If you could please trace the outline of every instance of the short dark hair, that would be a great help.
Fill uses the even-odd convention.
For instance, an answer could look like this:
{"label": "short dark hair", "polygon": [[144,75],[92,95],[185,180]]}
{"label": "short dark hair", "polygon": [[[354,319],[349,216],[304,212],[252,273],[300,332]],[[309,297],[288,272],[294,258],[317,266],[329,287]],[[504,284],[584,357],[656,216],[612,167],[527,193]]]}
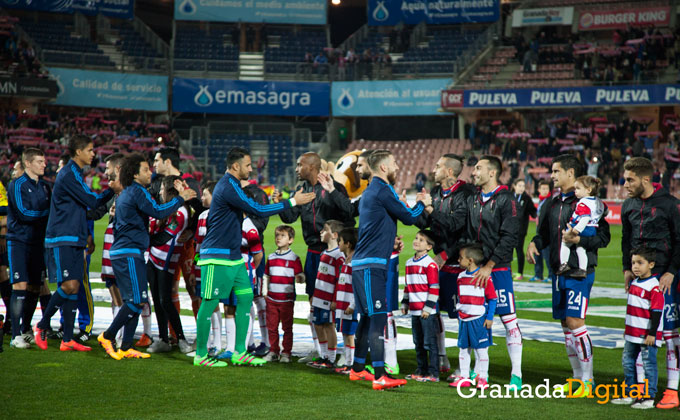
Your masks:
{"label": "short dark hair", "polygon": [[210,193],[212,195],[217,184],[217,182],[215,181],[206,181],[203,186],[202,189],[203,190],[207,189]]}
{"label": "short dark hair", "polygon": [[292,226],[286,225],[280,225],[275,228],[275,233],[278,232],[286,232],[290,239],[294,239],[295,237],[295,230]]}
{"label": "short dark hair", "polygon": [[111,163],[114,167],[122,165],[123,160],[125,159],[125,155],[122,153],[113,153],[105,158],[104,161],[106,163],[112,162]]}
{"label": "short dark hair", "polygon": [[125,187],[131,186],[134,181],[134,176],[138,175],[141,167],[141,163],[146,161],[146,158],[142,155],[138,153],[133,153],[125,158],[121,166],[120,173],[120,183]]}
{"label": "short dark hair", "polygon": [[340,221],[332,219],[325,221],[324,226],[327,225],[330,227],[332,233],[338,233],[345,227],[343,223]]}
{"label": "short dark hair", "polygon": [[551,187],[551,182],[549,180],[543,179],[538,182],[538,186],[547,185],[550,189]]}
{"label": "short dark hair", "polygon": [[484,254],[482,245],[478,243],[469,243],[461,246],[460,251],[465,257],[473,259],[474,264],[478,266],[482,264],[484,260]]}
{"label": "short dark hair", "polygon": [[441,156],[447,160],[446,167],[453,169],[453,176],[458,177],[462,171],[464,166],[464,158],[459,155],[448,153]]}
{"label": "short dark hair", "polygon": [[177,180],[182,180],[181,176],[173,175],[169,175],[163,177],[161,181],[162,182],[162,186],[165,190],[165,201],[169,201],[178,196],[179,192],[175,188],[173,183]]}
{"label": "short dark hair", "polygon": [[648,262],[652,263],[652,262],[656,263],[656,252],[654,249],[644,246],[640,246],[631,250],[630,257],[637,255],[643,258]]}
{"label": "short dark hair", "polygon": [[392,156],[392,152],[388,150],[384,149],[377,149],[372,152],[367,159],[368,164],[371,170],[375,172],[379,170],[379,165],[386,159]]}
{"label": "short dark hair", "polygon": [[424,237],[426,242],[431,246],[434,247],[435,243],[434,236],[433,232],[431,230],[423,229],[416,233]]}
{"label": "short dark hair", "polygon": [[633,172],[636,176],[641,177],[647,176],[652,177],[654,173],[654,167],[652,163],[649,159],[642,157],[633,157],[624,163],[624,170]]}
{"label": "short dark hair", "polygon": [[574,169],[574,177],[576,178],[580,177],[583,173],[583,166],[576,156],[571,154],[563,154],[558,156],[553,159],[552,164],[559,163],[562,169],[566,171],[570,169]]}
{"label": "short dark hair", "polygon": [[181,162],[180,158],[180,154],[177,148],[170,147],[165,147],[160,149],[157,153],[159,153],[162,161],[170,160],[172,165],[175,169],[179,169],[180,163]]}
{"label": "short dark hair", "polygon": [[355,249],[358,240],[358,236],[357,229],[353,227],[344,227],[339,233],[339,238],[349,245],[350,249],[353,250]]}
{"label": "short dark hair", "polygon": [[71,137],[68,142],[68,150],[71,158],[76,156],[76,150],[81,150],[86,148],[90,144],[94,142],[90,137],[83,135],[78,134]]}
{"label": "short dark hair", "polygon": [[65,166],[70,160],[71,158],[71,155],[68,153],[64,153],[59,157],[59,161],[62,161]]}
{"label": "short dark hair", "polygon": [[21,161],[32,162],[35,157],[40,156],[45,156],[44,152],[40,149],[36,148],[28,148],[23,151]]}
{"label": "short dark hair", "polygon": [[226,165],[227,169],[230,169],[234,163],[239,161],[246,156],[250,156],[250,152],[246,149],[242,147],[233,147],[228,153],[226,160]]}
{"label": "short dark hair", "polygon": [[501,160],[497,157],[492,155],[482,155],[484,156],[480,157],[479,161],[484,160],[486,160],[492,170],[496,170],[496,180],[500,179],[501,173],[502,175],[503,168]]}

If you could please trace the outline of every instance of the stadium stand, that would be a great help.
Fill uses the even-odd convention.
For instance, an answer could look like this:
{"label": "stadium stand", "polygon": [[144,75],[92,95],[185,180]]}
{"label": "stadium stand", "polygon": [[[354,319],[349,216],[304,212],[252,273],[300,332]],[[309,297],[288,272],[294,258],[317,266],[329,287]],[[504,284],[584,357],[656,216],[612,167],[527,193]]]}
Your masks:
{"label": "stadium stand", "polygon": [[222,72],[233,73],[238,72],[239,48],[231,33],[230,26],[212,26],[209,30],[195,26],[178,25],[174,48],[174,66],[177,71]]}

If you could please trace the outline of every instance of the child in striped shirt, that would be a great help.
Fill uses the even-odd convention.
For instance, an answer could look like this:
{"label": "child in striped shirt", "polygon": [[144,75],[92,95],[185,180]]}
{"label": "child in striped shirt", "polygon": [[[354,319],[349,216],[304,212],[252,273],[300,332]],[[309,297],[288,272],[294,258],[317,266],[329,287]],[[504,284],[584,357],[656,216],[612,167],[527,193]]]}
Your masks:
{"label": "child in striped shirt", "polygon": [[352,282],[352,269],[351,262],[358,238],[357,231],[355,228],[345,228],[340,232],[338,241],[340,251],[344,254],[345,258],[338,281],[336,289],[336,296],[334,301],[331,305],[331,310],[335,310],[335,315],[336,331],[342,333],[344,346],[344,363],[337,362],[339,367],[334,370],[337,373],[349,375],[353,361],[355,347],[354,338],[358,324],[357,314],[354,310],[355,304]]}
{"label": "child in striped shirt", "polygon": [[318,337],[321,350],[321,360],[310,362],[309,365],[316,368],[329,369],[334,368],[337,354],[337,338],[331,305],[335,298],[336,287],[345,258],[338,245],[338,234],[344,227],[343,223],[336,220],[328,220],[324,225],[321,235],[321,241],[327,245],[327,249],[321,254],[320,261],[311,304],[312,308],[312,320]]}
{"label": "child in striped shirt", "polygon": [[[483,289],[477,286],[474,276],[485,258],[481,244],[473,243],[461,247],[459,253],[459,263],[464,272],[460,273],[457,280],[458,286],[458,302],[456,306],[459,320],[459,333],[458,338],[460,375],[454,377],[450,385],[457,388],[466,387],[471,387],[476,384],[477,388],[483,389],[488,387],[488,372],[489,364],[488,347],[492,345],[491,329],[497,301],[497,295],[491,278],[489,278],[486,287]],[[474,350],[475,358],[474,377],[470,379],[471,350]]]}
{"label": "child in striped shirt", "polygon": [[437,334],[438,330],[437,321],[437,303],[439,296],[438,266],[428,254],[434,245],[434,240],[431,232],[421,230],[416,235],[413,242],[414,256],[407,261],[405,266],[406,274],[401,313],[405,315],[410,311],[412,318],[412,330],[413,340],[416,348],[417,368],[415,372],[405,378],[423,382],[439,382],[439,354]]}
{"label": "child in striped shirt", "polygon": [[[659,288],[659,280],[652,273],[656,258],[656,251],[642,246],[631,251],[631,269],[636,278],[629,284],[624,336],[625,340],[623,352],[622,363],[625,377],[626,391],[622,398],[613,399],[612,404],[629,405],[637,409],[649,409],[654,407],[654,399],[657,391],[658,371],[656,362],[658,349],[661,345],[663,328],[662,313],[664,306],[664,297]],[[642,383],[638,384],[636,380],[636,359],[641,352],[647,387]]]}
{"label": "child in striped shirt", "polygon": [[[267,362],[278,360],[282,363],[290,363],[293,340],[294,307],[296,298],[295,283],[305,283],[305,277],[300,259],[290,248],[295,236],[295,231],[293,227],[286,225],[279,225],[275,230],[275,243],[278,250],[268,256],[265,266],[264,281],[267,288],[266,298],[267,324],[270,346],[270,350],[264,358]],[[279,345],[279,324],[281,324],[284,333],[281,352]]]}

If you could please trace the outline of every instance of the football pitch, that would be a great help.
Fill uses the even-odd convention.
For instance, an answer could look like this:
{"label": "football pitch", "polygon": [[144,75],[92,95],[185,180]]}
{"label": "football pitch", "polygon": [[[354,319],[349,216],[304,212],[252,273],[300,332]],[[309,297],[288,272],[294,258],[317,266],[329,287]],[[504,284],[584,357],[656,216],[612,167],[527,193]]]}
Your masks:
{"label": "football pitch", "polygon": [[[114,361],[106,356],[94,339],[89,342],[94,351],[87,353],[60,353],[57,341],[51,341],[48,351],[10,349],[7,336],[0,357],[0,418],[14,419],[55,418],[101,419],[136,418],[188,419],[221,418],[247,419],[276,418],[334,419],[347,418],[386,419],[465,418],[506,419],[535,417],[546,419],[569,418],[659,418],[679,415],[675,410],[639,412],[628,407],[597,403],[606,400],[607,389],[601,388],[598,397],[583,400],[540,395],[536,385],[563,383],[571,372],[563,344],[525,340],[523,355],[523,381],[534,388],[532,395],[488,391],[483,399],[479,394],[467,399],[446,385],[444,374],[440,383],[409,383],[404,388],[381,392],[373,391],[369,382],[351,383],[347,377],[310,368],[294,362],[288,365],[272,363],[260,368],[234,367],[215,369],[192,367],[190,358],[176,351],[168,354],[154,355],[149,359]],[[620,226],[611,226],[612,239],[608,248],[600,251],[595,286],[621,288]],[[614,297],[600,297],[591,299],[589,310],[599,314],[587,318],[587,326],[623,329],[624,321],[619,315],[626,300]],[[544,288],[535,292],[518,292],[516,296],[520,328],[523,320],[551,321],[549,293],[541,292]],[[594,367],[596,384],[619,384],[622,380],[621,349],[595,348]],[[495,346],[490,348],[489,384],[507,384],[510,377],[510,363],[503,337],[494,337]],[[415,352],[411,350],[399,351],[400,377],[415,371]],[[400,225],[399,234],[403,235],[406,247],[400,261],[401,274],[417,229]],[[97,249],[92,259],[91,271],[98,272],[101,258],[101,244],[105,223],[99,222],[97,226]],[[658,356],[659,376],[659,398],[666,386],[665,349],[661,349]],[[274,251],[273,233],[280,220],[271,218],[266,234],[265,250]],[[304,259],[305,248],[299,223],[294,224],[297,234],[293,250]],[[449,347],[448,356],[453,366],[457,366],[458,348]],[[533,265],[525,264],[525,280],[533,275]],[[183,308],[182,315],[190,315],[190,308]],[[103,288],[103,283],[94,283],[92,287]],[[410,334],[409,330],[400,328],[400,333]],[[497,317],[494,328],[501,328]],[[98,302],[97,306],[109,306],[104,302]]]}

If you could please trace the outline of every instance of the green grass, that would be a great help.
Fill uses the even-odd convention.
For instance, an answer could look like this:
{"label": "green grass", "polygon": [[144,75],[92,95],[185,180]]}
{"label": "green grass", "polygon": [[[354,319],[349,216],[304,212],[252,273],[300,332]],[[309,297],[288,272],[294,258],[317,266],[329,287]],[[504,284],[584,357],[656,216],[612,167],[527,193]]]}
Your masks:
{"label": "green grass", "polygon": [[[295,363],[290,365],[272,364],[259,369],[229,367],[221,370],[194,368],[188,358],[178,353],[155,355],[149,360],[128,360],[117,362],[107,358],[99,347],[86,354],[62,354],[55,348],[58,342],[51,342],[48,350],[15,351],[9,348],[9,340],[5,339],[5,352],[0,355],[0,392],[4,419],[35,418],[161,418],[165,419],[208,418],[281,418],[330,419],[354,417],[361,418],[466,418],[503,419],[528,417],[532,411],[545,419],[562,418],[567,414],[586,419],[608,417],[630,418],[644,416],[627,407],[597,404],[596,400],[548,399],[463,399],[444,383],[434,384],[409,383],[404,389],[386,392],[372,392],[368,383],[350,383],[346,377],[317,371]],[[563,345],[525,341],[523,367],[524,383],[539,385],[547,378],[554,384],[564,381],[570,370]],[[596,273],[596,286],[621,287],[620,227],[612,225],[612,242],[608,248],[600,251],[600,264]],[[595,349],[595,377],[599,384],[622,380],[621,350]],[[503,338],[494,337],[495,346],[490,349],[490,383],[507,383],[510,376],[510,365]],[[99,271],[104,222],[97,222],[97,249],[92,259],[91,271]],[[622,328],[623,319],[590,316],[588,325]],[[414,351],[401,351],[399,357],[402,373],[409,373],[415,369]],[[550,294],[523,292],[517,294],[518,308],[522,308],[521,302],[549,301]],[[552,322],[550,313],[518,309],[519,318]],[[279,224],[278,218],[272,218],[264,241],[267,252],[273,252],[273,227]],[[306,252],[299,223],[295,223],[298,238],[292,247],[303,259]],[[665,387],[665,349],[658,356],[660,393]],[[622,299],[595,298],[590,305],[626,305]],[[417,229],[399,226],[408,250]],[[675,412],[657,410],[644,415],[658,418],[677,416]],[[449,347],[448,357],[456,366],[457,350]],[[527,264],[524,271],[527,279],[533,272],[533,266]],[[402,257],[400,270],[403,276],[403,265],[410,252],[406,251]]]}

